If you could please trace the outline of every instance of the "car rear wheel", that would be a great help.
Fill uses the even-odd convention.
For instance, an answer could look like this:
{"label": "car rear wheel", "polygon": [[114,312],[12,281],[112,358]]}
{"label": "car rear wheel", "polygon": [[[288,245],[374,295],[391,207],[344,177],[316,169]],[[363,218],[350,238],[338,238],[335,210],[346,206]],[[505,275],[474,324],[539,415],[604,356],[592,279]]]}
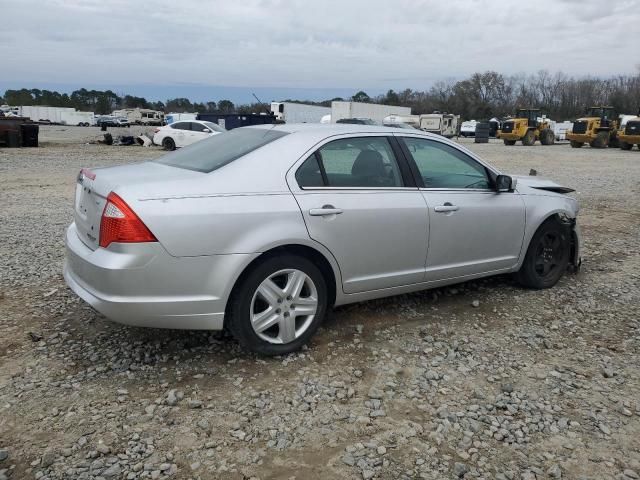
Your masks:
{"label": "car rear wheel", "polygon": [[305,258],[294,255],[286,254],[268,258],[248,273],[235,290],[230,301],[229,316],[227,326],[236,339],[247,349],[265,355],[282,355],[298,350],[311,338],[324,318],[327,306],[327,286],[321,271],[311,262]]}
{"label": "car rear wheel", "polygon": [[622,150],[631,150],[633,146],[634,145],[623,141],[620,141],[619,145]]}
{"label": "car rear wheel", "polygon": [[568,267],[570,251],[570,232],[568,226],[562,224],[554,218],[542,224],[532,238],[523,263],[516,276],[519,283],[527,288],[539,289],[550,288],[558,282]]}
{"label": "car rear wheel", "polygon": [[165,150],[167,150],[172,151],[176,149],[175,141],[171,138],[169,137],[165,137],[162,141],[162,145]]}

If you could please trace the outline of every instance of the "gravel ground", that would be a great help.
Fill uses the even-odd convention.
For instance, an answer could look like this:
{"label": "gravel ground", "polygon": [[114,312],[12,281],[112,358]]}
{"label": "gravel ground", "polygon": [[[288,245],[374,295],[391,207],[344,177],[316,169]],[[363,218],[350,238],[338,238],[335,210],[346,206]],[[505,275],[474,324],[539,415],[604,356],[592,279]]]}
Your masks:
{"label": "gravel ground", "polygon": [[67,290],[61,276],[64,228],[71,222],[75,176],[82,166],[114,165],[162,155],[158,148],[104,146],[87,143],[102,136],[96,128],[42,127],[42,148],[0,151],[0,479],[268,478],[493,479],[639,479],[640,471],[640,151],[572,149],[566,144],[528,147],[462,142],[504,171],[526,175],[530,169],[576,189],[582,206],[581,223],[585,240],[583,272],[565,276],[555,288],[544,291],[522,290],[507,276],[337,308],[307,348],[296,354],[270,360],[245,353],[234,340],[217,333],[137,329],[110,323]]}

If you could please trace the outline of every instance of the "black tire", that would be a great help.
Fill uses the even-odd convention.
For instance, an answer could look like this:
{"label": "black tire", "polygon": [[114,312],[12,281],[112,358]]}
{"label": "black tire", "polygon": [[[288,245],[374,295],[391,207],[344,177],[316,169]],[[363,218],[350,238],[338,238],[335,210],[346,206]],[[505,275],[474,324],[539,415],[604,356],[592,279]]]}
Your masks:
{"label": "black tire", "polygon": [[571,233],[569,227],[562,224],[556,219],[550,219],[543,223],[535,233],[530,243],[523,263],[516,275],[518,282],[527,288],[542,289],[553,287],[559,280],[567,269],[569,262]]}
{"label": "black tire", "polygon": [[524,136],[522,138],[522,144],[525,146],[533,146],[535,143],[535,135],[533,131],[534,130],[528,130]]}
{"label": "black tire", "polygon": [[597,133],[596,137],[590,144],[591,147],[596,148],[606,148],[609,144],[609,132],[605,131],[601,131]]}
{"label": "black tire", "polygon": [[[301,348],[315,333],[325,317],[328,301],[328,296],[326,282],[319,268],[309,260],[303,257],[291,254],[283,254],[275,256],[268,257],[249,271],[235,288],[230,300],[225,325],[242,346],[251,351],[268,356],[288,354]],[[253,311],[258,301],[258,290],[264,281],[284,270],[293,269],[304,273],[311,281],[317,294],[317,306],[314,315],[295,317],[294,323],[298,329],[298,317],[302,323],[300,328],[305,328],[295,339],[286,343],[273,343],[260,337],[253,327],[251,321],[252,314],[260,314]],[[272,337],[282,335],[280,323],[276,323],[262,334]],[[285,311],[290,297],[279,299]],[[284,288],[284,284],[278,284],[279,288]],[[275,312],[280,314],[280,308]],[[286,310],[282,315],[288,315]],[[295,304],[290,311],[294,311]],[[287,274],[282,274],[285,279]]]}
{"label": "black tire", "polygon": [[623,150],[631,150],[633,146],[634,145],[629,143],[622,141],[619,142],[619,147]]}
{"label": "black tire", "polygon": [[175,141],[170,137],[165,137],[162,141],[162,146],[165,150],[172,151],[176,149]]}
{"label": "black tire", "polygon": [[516,141],[514,140],[509,140],[503,139],[504,145],[511,146],[512,146],[516,144]]}
{"label": "black tire", "polygon": [[553,131],[549,129],[543,129],[540,133],[540,140],[542,145],[553,145],[555,142],[555,135]]}
{"label": "black tire", "polygon": [[580,142],[572,140],[570,142],[571,147],[574,148],[580,148],[585,144],[582,142]]}

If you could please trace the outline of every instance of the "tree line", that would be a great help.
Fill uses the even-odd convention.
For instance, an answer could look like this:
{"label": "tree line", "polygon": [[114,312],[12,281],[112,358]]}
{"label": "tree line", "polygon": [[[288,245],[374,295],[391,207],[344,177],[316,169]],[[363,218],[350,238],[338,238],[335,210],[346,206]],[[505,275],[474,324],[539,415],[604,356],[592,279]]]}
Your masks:
{"label": "tree line", "polygon": [[4,96],[0,97],[0,103],[16,106],[32,105],[36,106],[69,107],[82,111],[92,111],[98,114],[108,114],[115,110],[125,108],[144,108],[168,112],[229,113],[236,110],[234,103],[228,100],[201,102],[192,102],[186,98],[180,98],[170,99],[165,102],[157,101],[149,101],[143,97],[139,97],[126,94],[120,96],[111,90],[88,90],[84,88],[74,91],[70,94],[47,90],[22,88],[18,90],[6,90]]}
{"label": "tree line", "polygon": [[[572,120],[584,114],[586,109],[593,105],[612,105],[619,113],[636,114],[640,107],[640,67],[638,74],[613,76],[608,78],[586,77],[572,77],[560,72],[553,74],[545,70],[529,75],[522,74],[509,76],[492,71],[475,73],[466,79],[457,81],[441,81],[424,91],[408,89],[398,91],[390,90],[385,94],[371,97],[361,90],[348,99],[338,98],[317,102],[294,100],[285,100],[301,103],[329,106],[333,100],[348,100],[411,107],[413,114],[428,113],[435,111],[459,114],[465,119],[485,119],[513,114],[517,108],[539,108],[551,118],[557,120]],[[67,107],[104,114],[120,108],[148,108],[169,112],[230,113],[256,113],[268,110],[268,105],[256,103],[237,105],[228,100],[201,102],[192,102],[186,98],[176,98],[161,102],[148,101],[144,98],[128,95],[119,95],[110,90],[103,91],[82,89],[69,94],[36,89],[7,90],[0,102],[12,105],[41,105]]]}

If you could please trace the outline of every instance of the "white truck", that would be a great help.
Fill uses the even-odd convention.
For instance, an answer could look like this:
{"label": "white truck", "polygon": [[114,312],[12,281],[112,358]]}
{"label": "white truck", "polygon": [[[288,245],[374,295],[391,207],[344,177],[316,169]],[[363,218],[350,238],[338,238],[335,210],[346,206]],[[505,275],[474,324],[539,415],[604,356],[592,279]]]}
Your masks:
{"label": "white truck", "polygon": [[164,122],[164,112],[147,109],[135,108],[127,108],[125,109],[117,110],[112,112],[112,115],[116,117],[126,118],[130,124],[147,125],[162,125]]}
{"label": "white truck", "polygon": [[419,116],[419,124],[418,128],[424,131],[437,134],[449,138],[459,136],[460,132],[460,116],[458,115],[442,113],[433,113],[431,114],[424,114]]}
{"label": "white truck", "polygon": [[66,111],[61,113],[60,118],[60,123],[64,125],[69,125],[82,126],[86,127],[95,125],[96,123],[94,112],[73,111],[69,112]]}
{"label": "white truck", "polygon": [[272,102],[270,110],[277,120],[287,123],[321,123],[322,118],[326,115],[331,113],[331,108],[327,107],[289,102]]}
{"label": "white truck", "polygon": [[478,122],[475,120],[470,120],[468,121],[462,122],[460,130],[460,134],[464,137],[471,136],[475,136],[475,134],[476,126]]}
{"label": "white truck", "polygon": [[378,123],[383,123],[384,118],[391,115],[395,115],[406,116],[411,115],[411,107],[404,107],[364,103],[348,101],[333,101],[331,109],[331,123],[336,123],[338,120],[356,118],[370,119]]}

